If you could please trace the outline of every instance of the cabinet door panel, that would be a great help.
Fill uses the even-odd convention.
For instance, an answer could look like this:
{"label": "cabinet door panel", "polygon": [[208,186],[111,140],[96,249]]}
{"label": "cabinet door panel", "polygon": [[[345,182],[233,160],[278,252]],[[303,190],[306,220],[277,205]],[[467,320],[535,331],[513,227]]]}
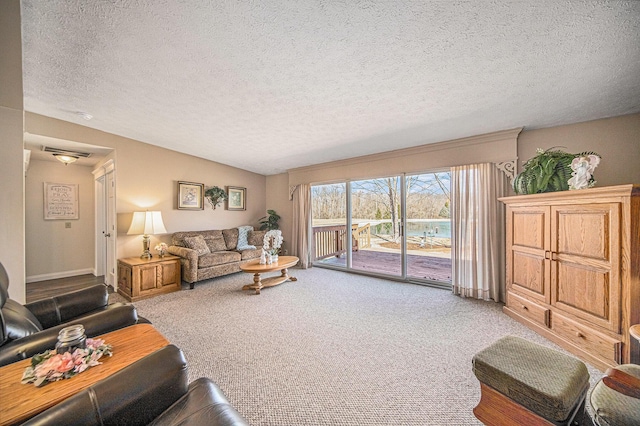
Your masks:
{"label": "cabinet door panel", "polygon": [[162,287],[171,286],[180,285],[179,280],[179,273],[180,263],[176,262],[170,262],[168,263],[164,263],[161,265],[162,269],[162,279],[158,281]]}
{"label": "cabinet door panel", "polygon": [[610,253],[609,248],[611,228],[610,205],[601,205],[584,207],[557,209],[557,252],[565,254],[606,261],[610,260]]}
{"label": "cabinet door panel", "polygon": [[512,285],[520,288],[517,290],[527,290],[533,292],[537,295],[544,297],[545,293],[545,258],[529,253],[513,251],[513,272]]}
{"label": "cabinet door panel", "polygon": [[549,230],[547,220],[548,208],[536,209],[529,209],[514,209],[512,217],[513,233],[512,244],[516,246],[532,248],[544,250],[546,246],[547,237]]}
{"label": "cabinet door panel", "polygon": [[139,267],[140,291],[141,294],[146,291],[150,290],[154,290],[157,286],[158,279],[157,274],[157,270],[156,265],[149,265]]}
{"label": "cabinet door panel", "polygon": [[608,270],[596,269],[583,265],[566,262],[557,262],[558,274],[558,280],[557,293],[555,298],[557,306],[561,307],[565,310],[603,326],[609,327],[611,311],[609,298],[610,288],[610,275]]}
{"label": "cabinet door panel", "polygon": [[131,267],[118,263],[118,286],[119,290],[123,291],[130,297],[132,293],[131,271]]}
{"label": "cabinet door panel", "polygon": [[620,203],[593,203],[588,205],[552,206],[552,235],[556,235],[552,242],[552,253],[551,288],[557,289],[552,294],[551,303],[576,316],[619,334],[621,309],[620,302],[620,289],[621,285],[619,276],[620,262],[619,240],[620,236]]}
{"label": "cabinet door panel", "polygon": [[550,245],[549,241],[550,223],[549,217],[551,209],[547,206],[529,206],[525,207],[511,207],[507,209],[508,221],[509,225],[506,232],[508,249],[506,258],[507,266],[507,288],[531,298],[546,303],[550,303],[549,284],[550,276],[548,252]]}

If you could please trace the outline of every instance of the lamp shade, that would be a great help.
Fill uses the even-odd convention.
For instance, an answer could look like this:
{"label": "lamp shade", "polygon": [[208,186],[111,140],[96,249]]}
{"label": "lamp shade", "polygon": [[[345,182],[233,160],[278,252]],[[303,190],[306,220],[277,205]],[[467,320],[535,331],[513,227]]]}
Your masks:
{"label": "lamp shade", "polygon": [[128,235],[137,235],[162,234],[166,234],[167,232],[163,222],[161,212],[159,211],[146,211],[144,212],[134,212],[131,224],[129,229],[127,232]]}

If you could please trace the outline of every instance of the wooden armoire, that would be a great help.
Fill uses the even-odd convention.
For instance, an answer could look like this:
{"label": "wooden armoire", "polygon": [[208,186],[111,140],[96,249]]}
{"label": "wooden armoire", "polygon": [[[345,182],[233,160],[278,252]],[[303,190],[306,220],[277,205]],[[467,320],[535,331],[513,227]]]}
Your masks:
{"label": "wooden armoire", "polygon": [[505,313],[589,363],[603,370],[621,363],[638,362],[638,348],[630,343],[629,326],[640,323],[640,185],[621,185],[617,186],[500,198],[506,205],[506,277],[507,287]]}

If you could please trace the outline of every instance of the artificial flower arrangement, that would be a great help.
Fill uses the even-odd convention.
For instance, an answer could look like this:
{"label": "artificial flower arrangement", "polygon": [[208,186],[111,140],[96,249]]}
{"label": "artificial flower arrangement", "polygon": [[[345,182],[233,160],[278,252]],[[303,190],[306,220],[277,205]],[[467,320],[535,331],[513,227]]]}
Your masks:
{"label": "artificial flower arrangement", "polygon": [[265,233],[263,240],[263,248],[265,252],[271,255],[277,255],[281,246],[283,242],[282,234],[280,230],[270,230]]}
{"label": "artificial flower arrangement", "polygon": [[167,251],[168,247],[167,243],[161,242],[155,246],[155,250],[159,253],[160,256],[164,256]]}
{"label": "artificial flower arrangement", "polygon": [[532,194],[588,188],[596,184],[592,174],[601,158],[596,152],[584,152],[576,154],[568,153],[556,147],[545,150],[540,148],[536,149],[536,155],[524,163],[522,172],[517,175],[513,182],[513,188],[516,194]]}
{"label": "artificial flower arrangement", "polygon": [[52,382],[72,377],[75,375],[84,371],[90,367],[102,364],[99,360],[103,355],[108,356],[112,356],[112,346],[105,343],[103,339],[95,339],[87,338],[85,348],[78,348],[71,352],[67,352],[60,354],[54,349],[46,351],[41,354],[34,355],[31,360],[31,366],[27,367],[23,374],[21,382],[23,384],[32,383],[38,387],[42,386],[48,382]]}

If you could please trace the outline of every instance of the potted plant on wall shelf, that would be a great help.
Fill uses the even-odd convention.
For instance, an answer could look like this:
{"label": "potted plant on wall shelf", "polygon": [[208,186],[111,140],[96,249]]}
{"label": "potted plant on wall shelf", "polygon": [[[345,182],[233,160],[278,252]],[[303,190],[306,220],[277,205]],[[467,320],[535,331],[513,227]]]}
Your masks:
{"label": "potted plant on wall shelf", "polygon": [[214,211],[218,205],[228,199],[228,195],[224,190],[217,186],[213,186],[205,190],[204,196],[208,201],[211,205]]}
{"label": "potted plant on wall shelf", "polygon": [[279,226],[278,221],[280,220],[280,216],[273,210],[267,210],[268,216],[265,216],[259,219],[261,225],[259,230],[268,230],[266,231],[274,230],[278,230]]}
{"label": "potted plant on wall shelf", "polygon": [[[577,154],[566,153],[556,147],[545,150],[537,148],[537,155],[525,162],[521,173],[516,176],[513,182],[513,188],[516,194],[530,194],[552,192],[593,186],[595,182],[591,174],[600,161],[600,156],[593,152],[584,152]],[[574,186],[579,167],[585,160],[588,165],[589,172],[587,185]]]}

